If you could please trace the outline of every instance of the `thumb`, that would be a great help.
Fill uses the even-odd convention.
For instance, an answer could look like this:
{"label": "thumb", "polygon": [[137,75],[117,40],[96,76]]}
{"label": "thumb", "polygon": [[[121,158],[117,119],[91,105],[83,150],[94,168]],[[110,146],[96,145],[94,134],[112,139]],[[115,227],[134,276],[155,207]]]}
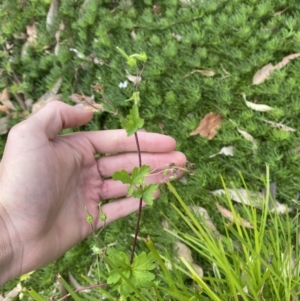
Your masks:
{"label": "thumb", "polygon": [[41,130],[47,135],[48,139],[52,139],[56,137],[59,132],[63,129],[81,126],[87,123],[92,119],[93,113],[89,110],[79,107],[74,107],[60,101],[51,101],[36,113],[29,118],[26,122],[32,122],[38,125]]}

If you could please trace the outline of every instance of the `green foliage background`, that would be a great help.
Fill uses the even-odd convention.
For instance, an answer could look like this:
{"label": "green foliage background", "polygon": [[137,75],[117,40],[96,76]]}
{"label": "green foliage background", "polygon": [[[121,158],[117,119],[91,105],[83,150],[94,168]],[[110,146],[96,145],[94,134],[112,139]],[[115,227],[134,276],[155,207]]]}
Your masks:
{"label": "green foliage background", "polygon": [[[65,102],[71,103],[69,96],[73,93],[83,93],[90,96],[93,92],[91,86],[97,83],[102,85],[107,96],[124,117],[128,112],[128,104],[123,101],[132,94],[133,88],[119,89],[118,84],[125,81],[125,62],[116,50],[117,45],[130,54],[146,51],[148,59],[140,87],[141,101],[140,116],[146,120],[144,126],[147,131],[161,132],[173,136],[177,141],[177,149],[185,153],[189,161],[196,164],[195,176],[187,176],[187,184],[176,183],[179,193],[187,199],[207,208],[217,218],[209,191],[222,188],[220,175],[238,187],[243,186],[237,171],[242,172],[249,189],[256,191],[262,188],[261,180],[265,172],[265,163],[269,163],[271,178],[277,185],[277,199],[282,202],[289,202],[298,195],[300,180],[300,156],[292,150],[300,144],[298,131],[289,133],[272,128],[261,119],[266,119],[299,129],[300,87],[297,83],[300,77],[300,60],[294,60],[282,69],[275,72],[269,80],[258,86],[251,85],[254,72],[271,62],[275,64],[288,54],[300,52],[300,7],[297,1],[277,0],[197,0],[193,1],[165,0],[160,1],[100,0],[60,1],[58,13],[50,33],[46,30],[46,18],[51,0],[3,0],[0,9],[1,26],[0,31],[0,41],[2,45],[0,52],[0,89],[8,87],[12,95],[17,92],[36,100],[54,85],[60,76],[63,80],[60,90]],[[141,236],[150,234],[155,242],[165,247],[169,244],[159,237],[161,218],[160,211],[172,216],[168,206],[169,196],[163,192],[160,202],[155,204],[154,209],[147,209],[143,218]],[[116,240],[120,249],[129,250],[135,220],[133,216],[109,226],[103,233],[101,242],[103,246]],[[188,134],[198,126],[200,120],[209,112],[218,112],[225,118],[216,137],[211,140]],[[93,121],[81,130],[111,129],[120,127],[118,120],[107,113],[94,116]],[[26,26],[36,21],[38,33],[37,43],[29,47],[26,54],[21,52],[25,41],[15,37],[26,32]],[[73,257],[94,260],[85,243],[64,258],[65,271],[76,263],[67,259]],[[256,112],[246,107],[241,94],[246,93],[248,101],[257,101],[275,108],[275,110],[267,113]],[[255,138],[258,144],[257,154],[253,154],[252,145],[238,133],[236,127],[229,119],[233,120],[239,128],[248,132]],[[223,147],[233,145],[236,150],[234,157],[217,156],[209,159]],[[56,44],[55,35],[62,21],[66,28],[61,32],[59,53],[55,56],[54,49]],[[200,72],[185,76],[196,69],[212,70],[217,74],[213,77],[205,77]],[[18,109],[19,114],[11,116],[11,125],[22,120],[22,108]],[[0,156],[4,148],[6,136],[0,136]],[[6,50],[6,42],[14,44],[12,53]],[[71,49],[75,49],[84,56],[80,58]],[[60,270],[51,265],[51,274]],[[162,131],[159,125],[161,121],[165,125]],[[15,75],[19,78],[20,83],[16,83]],[[102,63],[96,65],[94,58]],[[102,100],[96,96],[97,102]]]}

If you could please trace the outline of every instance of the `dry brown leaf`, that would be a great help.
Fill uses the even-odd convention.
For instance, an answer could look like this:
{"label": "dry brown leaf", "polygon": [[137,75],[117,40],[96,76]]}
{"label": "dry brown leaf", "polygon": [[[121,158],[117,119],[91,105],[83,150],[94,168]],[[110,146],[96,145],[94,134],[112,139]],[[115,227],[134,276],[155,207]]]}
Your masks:
{"label": "dry brown leaf", "polygon": [[10,301],[15,300],[15,299],[19,294],[21,290],[22,289],[20,285],[18,285],[11,290],[11,291],[6,294],[5,298],[2,299],[2,301]]}
{"label": "dry brown leaf", "polygon": [[209,139],[210,141],[217,133],[217,131],[221,124],[222,120],[223,119],[221,115],[217,113],[209,113],[204,116],[204,117],[200,122],[199,126],[189,134],[191,135],[195,135],[199,134],[201,136]]}
{"label": "dry brown leaf", "polygon": [[51,32],[53,28],[54,23],[55,25],[55,20],[57,16],[58,12],[58,0],[52,0],[51,4],[49,8],[49,10],[47,14],[46,23],[46,27],[48,32]]}
{"label": "dry brown leaf", "polygon": [[27,42],[30,44],[35,44],[37,40],[37,29],[36,24],[34,21],[31,25],[27,25],[26,27],[26,31],[28,36]]}
{"label": "dry brown leaf", "polygon": [[202,217],[207,227],[211,229],[213,232],[219,236],[220,236],[220,234],[215,226],[212,221],[207,211],[207,210],[202,207],[198,206],[188,206],[191,211],[198,215]]}
{"label": "dry brown leaf", "polygon": [[246,189],[241,188],[239,189],[229,189],[223,190],[225,189],[220,189],[210,192],[214,195],[222,196],[222,195],[226,196],[226,192],[227,191],[231,199],[236,202],[245,204],[246,205],[252,205],[253,207],[261,209],[263,207],[264,197],[260,192],[247,191]]}
{"label": "dry brown leaf", "polygon": [[13,35],[14,38],[20,40],[28,38],[27,37],[27,36],[23,31],[22,33],[16,34]]}
{"label": "dry brown leaf", "polygon": [[60,94],[56,94],[58,95],[54,95],[50,96],[46,99],[41,99],[33,104],[32,107],[31,111],[33,115],[35,113],[43,107],[48,103],[52,101],[57,100],[61,101],[62,99],[62,95]]}
{"label": "dry brown leaf", "polygon": [[289,9],[288,8],[288,7],[280,11],[274,13],[273,16],[277,16],[282,14]]}
{"label": "dry brown leaf", "polygon": [[139,85],[142,79],[141,76],[135,76],[128,73],[127,72],[127,76],[126,74],[127,79],[133,83],[135,85]]}
{"label": "dry brown leaf", "polygon": [[295,132],[296,130],[296,129],[289,127],[281,123],[277,123],[267,120],[263,119],[263,121],[267,123],[276,128],[277,128],[286,132]]}
{"label": "dry brown leaf", "polygon": [[8,131],[8,122],[9,120],[7,115],[6,117],[0,118],[0,135],[6,134]]}
{"label": "dry brown leaf", "polygon": [[238,223],[246,228],[248,228],[252,229],[253,227],[248,221],[240,217],[239,216],[238,220],[235,219],[231,211],[225,208],[217,203],[216,204],[217,208],[219,212],[220,212],[223,217],[231,221],[231,222]]}
{"label": "dry brown leaf", "polygon": [[257,85],[263,83],[271,74],[274,70],[274,67],[272,63],[270,63],[268,64],[256,72],[254,75],[252,82],[253,85]]}
{"label": "dry brown leaf", "polygon": [[217,153],[209,156],[209,158],[212,158],[218,155],[222,155],[222,154],[226,156],[234,156],[234,154],[235,150],[233,146],[226,146],[228,147],[224,147]]}
{"label": "dry brown leaf", "polygon": [[215,74],[215,72],[211,70],[207,70],[197,69],[195,70],[194,70],[191,72],[185,75],[184,78],[189,76],[195,73],[200,73],[205,76],[208,77],[213,77]]}
{"label": "dry brown leaf", "polygon": [[179,241],[176,241],[174,245],[175,250],[178,257],[182,256],[187,262],[191,264],[193,262],[192,253],[189,247],[187,246],[183,243]]}
{"label": "dry brown leaf", "polygon": [[83,95],[76,94],[72,94],[70,97],[73,102],[76,103],[75,107],[84,107],[85,109],[90,110],[93,112],[100,112],[104,111],[104,107],[103,104],[99,103],[101,104],[95,102],[93,97],[91,97]]}
{"label": "dry brown leaf", "polygon": [[56,95],[59,90],[62,83],[62,78],[60,77],[54,84],[51,89],[41,96],[38,100],[39,101],[46,101]]}
{"label": "dry brown leaf", "polygon": [[5,106],[12,110],[15,110],[15,108],[13,104],[10,99],[10,96],[7,88],[6,88],[1,92],[0,97],[0,103]]}
{"label": "dry brown leaf", "polygon": [[251,102],[250,102],[246,100],[246,96],[243,92],[242,95],[242,96],[247,106],[252,109],[256,111],[263,112],[267,112],[273,110],[275,109],[267,105],[263,104],[258,104]]}
{"label": "dry brown leaf", "polygon": [[274,66],[271,62],[263,67],[255,73],[253,78],[252,83],[253,85],[257,85],[262,83],[267,79],[269,78],[273,71],[280,69],[287,65],[290,61],[299,57],[300,55],[300,53],[296,53],[287,56],[282,59],[283,60]]}
{"label": "dry brown leaf", "polygon": [[130,34],[132,39],[135,40],[136,40],[137,36],[135,31],[133,29]]}
{"label": "dry brown leaf", "polygon": [[200,266],[193,262],[192,265],[193,268],[197,274],[200,278],[203,278],[204,272],[203,274],[203,270]]}
{"label": "dry brown leaf", "polygon": [[255,140],[252,135],[249,134],[249,133],[238,128],[237,129],[237,130],[246,140],[251,142],[254,143],[255,143]]}

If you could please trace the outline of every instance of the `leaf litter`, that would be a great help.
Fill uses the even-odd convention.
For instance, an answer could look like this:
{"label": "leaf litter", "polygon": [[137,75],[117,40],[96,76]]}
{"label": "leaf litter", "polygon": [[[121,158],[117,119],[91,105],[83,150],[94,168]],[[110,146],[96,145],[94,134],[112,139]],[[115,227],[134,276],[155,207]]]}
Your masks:
{"label": "leaf litter", "polygon": [[84,107],[84,108],[92,111],[93,112],[99,112],[104,111],[104,107],[103,104],[96,103],[93,96],[88,96],[77,94],[74,94],[70,95],[71,100],[77,105],[74,106],[79,107]]}
{"label": "leaf litter", "polygon": [[268,64],[263,67],[257,71],[254,75],[252,82],[253,85],[258,85],[262,83],[269,78],[274,71],[282,68],[287,65],[290,61],[299,57],[300,55],[300,53],[295,53],[284,57],[281,62],[277,63],[279,64],[274,65],[271,63]]}
{"label": "leaf litter", "polygon": [[15,108],[12,102],[11,102],[9,93],[7,88],[3,89],[3,90],[0,95],[0,103],[3,105],[2,110],[0,109],[2,111],[15,110]]}
{"label": "leaf litter", "polygon": [[[195,263],[192,256],[192,252],[190,248],[182,242],[178,240],[176,240],[173,245],[173,249],[174,249],[176,258],[178,258],[183,257],[193,268],[199,277],[202,278],[203,276],[203,270],[200,266]],[[170,225],[166,219],[165,218],[162,222],[162,226],[175,234],[176,234],[176,232]],[[172,266],[170,262],[166,262],[166,265],[168,269],[172,270]]]}
{"label": "leaf litter", "polygon": [[32,112],[33,114],[39,110],[43,107],[48,103],[54,100],[61,100],[61,95],[56,94],[59,90],[62,83],[62,79],[60,76],[51,88],[38,99],[38,101],[33,104],[32,108]]}
{"label": "leaf litter", "polygon": [[231,221],[231,222],[238,223],[242,225],[246,228],[254,229],[253,228],[253,227],[250,223],[250,222],[239,216],[239,217],[238,221],[234,216],[231,211],[220,205],[221,204],[216,203],[217,208],[219,212],[220,212],[223,217]]}
{"label": "leaf litter", "polygon": [[281,123],[278,123],[264,119],[263,120],[263,121],[271,125],[272,127],[277,128],[283,131],[288,132],[295,132],[296,130],[296,129],[289,127]]}
{"label": "leaf litter", "polygon": [[267,105],[263,104],[258,104],[251,102],[247,101],[245,93],[242,93],[242,96],[247,106],[248,107],[256,111],[263,112],[267,112],[273,110],[275,109]]}
{"label": "leaf litter", "polygon": [[52,1],[50,5],[49,10],[47,14],[46,21],[46,27],[48,32],[51,32],[55,23],[58,13],[58,4],[59,6],[58,0],[52,0]]}
{"label": "leaf litter", "polygon": [[6,117],[4,117],[0,118],[0,135],[6,134],[7,133],[9,128],[8,127],[8,123],[9,119],[7,115]]}
{"label": "leaf litter", "polygon": [[[239,189],[225,189],[227,190],[221,189],[211,191],[212,194],[218,196],[226,196],[228,192],[230,200],[247,205],[252,206],[258,209],[262,210],[264,205],[266,194],[265,189],[262,190],[262,192],[254,192],[241,188]],[[277,211],[277,213],[282,214],[292,211],[289,207],[284,204],[279,203],[275,198],[276,196],[276,188],[267,201],[268,203],[268,207],[271,212]],[[270,185],[270,191],[274,190],[272,183]]]}
{"label": "leaf litter", "polygon": [[218,155],[221,155],[222,154],[226,156],[234,156],[234,147],[232,146],[226,146],[228,147],[223,147],[219,152],[208,157],[211,158],[212,158]]}
{"label": "leaf litter", "polygon": [[209,77],[213,77],[216,73],[214,71],[210,70],[209,70],[198,69],[194,70],[182,77],[184,78],[189,76],[195,73],[200,73],[204,76]]}
{"label": "leaf litter", "polygon": [[223,119],[221,115],[217,113],[212,112],[207,114],[206,114],[202,120],[200,122],[197,128],[190,133],[190,135],[198,135],[198,134],[203,137],[207,138],[210,140],[214,138],[217,133],[217,131],[220,127]]}

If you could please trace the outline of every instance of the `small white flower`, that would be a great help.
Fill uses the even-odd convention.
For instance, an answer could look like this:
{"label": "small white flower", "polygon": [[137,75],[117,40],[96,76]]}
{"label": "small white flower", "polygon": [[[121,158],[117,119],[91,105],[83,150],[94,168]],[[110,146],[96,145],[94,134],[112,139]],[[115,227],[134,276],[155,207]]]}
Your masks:
{"label": "small white flower", "polygon": [[121,81],[118,86],[118,87],[122,89],[122,88],[126,88],[128,84],[128,81],[126,80],[122,83]]}

